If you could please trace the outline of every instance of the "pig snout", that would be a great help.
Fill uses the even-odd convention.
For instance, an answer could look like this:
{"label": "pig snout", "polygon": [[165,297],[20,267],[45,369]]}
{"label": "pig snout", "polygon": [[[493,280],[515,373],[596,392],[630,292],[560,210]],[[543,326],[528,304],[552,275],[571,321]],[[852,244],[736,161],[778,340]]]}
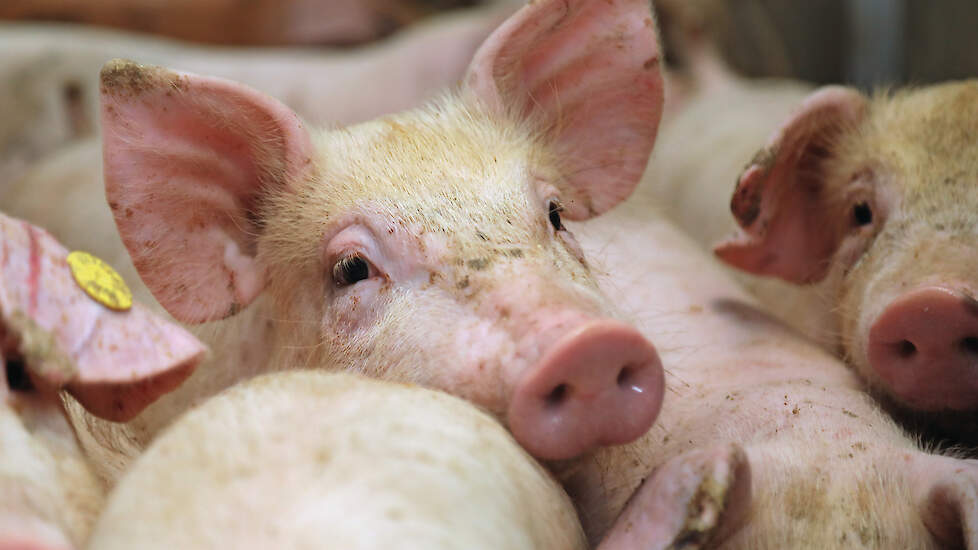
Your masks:
{"label": "pig snout", "polygon": [[869,334],[868,357],[871,366],[898,397],[915,407],[927,410],[946,409],[968,410],[978,408],[978,303],[975,299],[943,286],[926,286],[903,294],[888,305],[871,326]]}
{"label": "pig snout", "polygon": [[596,446],[622,444],[637,439],[646,433],[659,413],[664,393],[664,374],[656,349],[635,329],[617,321],[601,320],[588,323],[558,339],[533,367],[521,377],[517,384],[507,415],[510,428],[516,439],[532,454],[541,459],[555,460],[572,458]]}

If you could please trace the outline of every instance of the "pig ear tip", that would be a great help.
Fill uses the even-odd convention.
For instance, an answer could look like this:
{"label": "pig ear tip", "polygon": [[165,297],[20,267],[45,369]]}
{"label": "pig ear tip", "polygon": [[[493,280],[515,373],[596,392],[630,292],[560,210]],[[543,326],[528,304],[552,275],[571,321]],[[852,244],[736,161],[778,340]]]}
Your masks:
{"label": "pig ear tip", "polygon": [[160,74],[164,69],[154,66],[144,65],[128,59],[116,58],[107,62],[100,71],[100,79],[103,93],[116,93],[125,91],[134,94],[142,92],[153,87],[158,83]]}

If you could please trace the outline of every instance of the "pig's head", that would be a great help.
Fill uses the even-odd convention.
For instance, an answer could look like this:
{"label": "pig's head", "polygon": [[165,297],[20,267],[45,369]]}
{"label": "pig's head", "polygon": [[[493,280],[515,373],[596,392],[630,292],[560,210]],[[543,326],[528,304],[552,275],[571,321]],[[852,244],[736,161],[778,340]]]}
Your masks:
{"label": "pig's head", "polygon": [[830,87],[815,92],[744,171],[730,206],[744,233],[717,247],[719,257],[740,269],[801,284],[822,283],[836,303],[843,352],[871,383],[907,406],[920,410],[978,410],[978,217],[978,144],[974,129],[978,122],[978,81],[935,86],[870,99],[851,89]]}
{"label": "pig's head", "polygon": [[655,349],[633,328],[617,320],[596,287],[578,247],[560,219],[588,219],[627,197],[639,179],[653,144],[662,102],[659,50],[647,0],[542,1],[531,3],[504,23],[479,50],[461,90],[425,108],[334,131],[310,133],[292,112],[276,101],[231,82],[116,61],[103,68],[102,85],[106,192],[120,232],[140,274],[162,305],[181,321],[196,323],[233,316],[262,294],[261,307],[277,327],[276,364],[327,365],[441,389],[475,402],[507,421],[518,440],[539,458],[570,458],[596,445],[622,443],[644,434],[657,414],[663,394],[663,374]]}

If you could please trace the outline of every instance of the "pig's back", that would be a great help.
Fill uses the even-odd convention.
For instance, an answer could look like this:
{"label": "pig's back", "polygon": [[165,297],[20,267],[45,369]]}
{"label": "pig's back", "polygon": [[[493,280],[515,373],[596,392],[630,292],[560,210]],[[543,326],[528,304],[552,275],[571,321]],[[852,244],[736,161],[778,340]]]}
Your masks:
{"label": "pig's back", "polygon": [[[664,124],[638,194],[638,199],[651,204],[704,248],[709,249],[737,228],[728,206],[739,175],[753,157],[766,146],[770,137],[793,110],[797,108],[813,88],[807,84],[785,80],[750,81],[738,79],[726,86],[709,88],[693,97],[675,116]],[[756,277],[731,269],[730,273],[760,301],[769,312],[824,346],[835,341],[835,330],[826,304],[832,300],[818,287],[800,287],[771,278]]]}
{"label": "pig's back", "polygon": [[735,224],[729,210],[729,203],[738,175],[759,150],[765,146],[770,136],[785,118],[811,90],[810,86],[797,82],[776,80],[753,82],[737,80],[724,87],[707,89],[693,97],[660,131],[656,146],[642,184],[644,192],[657,202],[666,206],[663,213],[706,248],[733,231]]}

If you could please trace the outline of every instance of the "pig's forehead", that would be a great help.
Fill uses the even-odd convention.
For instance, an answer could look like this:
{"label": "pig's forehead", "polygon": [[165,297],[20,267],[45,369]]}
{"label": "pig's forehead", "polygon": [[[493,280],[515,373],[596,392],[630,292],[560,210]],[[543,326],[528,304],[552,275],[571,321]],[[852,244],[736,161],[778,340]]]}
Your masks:
{"label": "pig's forehead", "polygon": [[876,156],[899,172],[907,186],[914,187],[920,185],[929,186],[935,181],[949,180],[968,185],[973,190],[978,189],[978,80],[974,80],[933,86],[896,93],[891,97],[878,97],[874,104],[871,122],[858,137],[859,143],[851,144],[857,152],[862,148],[867,156]]}
{"label": "pig's forehead", "polygon": [[491,221],[510,218],[537,206],[540,175],[546,172],[545,153],[530,133],[515,125],[502,123],[471,108],[451,104],[435,106],[385,118],[323,134],[319,145],[321,173],[317,183],[333,207],[342,210],[356,208],[365,203],[383,204],[394,214],[450,224],[465,220]]}

